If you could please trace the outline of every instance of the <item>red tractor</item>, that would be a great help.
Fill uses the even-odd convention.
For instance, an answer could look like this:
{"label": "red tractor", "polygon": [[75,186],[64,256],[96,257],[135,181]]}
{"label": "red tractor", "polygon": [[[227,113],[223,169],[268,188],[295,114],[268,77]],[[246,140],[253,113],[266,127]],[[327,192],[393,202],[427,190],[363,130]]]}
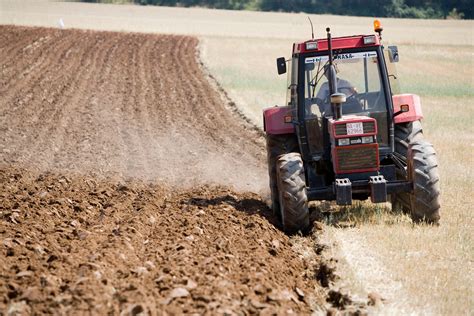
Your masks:
{"label": "red tractor", "polygon": [[426,222],[436,224],[439,220],[439,180],[436,154],[431,144],[424,140],[420,121],[423,117],[419,96],[412,94],[400,94],[394,65],[399,59],[397,46],[384,47],[381,43],[381,26],[377,19],[374,23],[374,34],[332,38],[328,27],[327,38],[310,40],[293,44],[292,57],[288,60],[282,57],[277,59],[278,74],[288,72],[287,100],[286,105],[264,109],[264,128],[266,136],[272,207],[287,232],[304,231],[310,227],[308,201],[317,200],[335,200],[338,205],[351,205],[353,199],[364,200],[370,197],[373,203],[391,202],[393,208],[410,214],[414,222]]}

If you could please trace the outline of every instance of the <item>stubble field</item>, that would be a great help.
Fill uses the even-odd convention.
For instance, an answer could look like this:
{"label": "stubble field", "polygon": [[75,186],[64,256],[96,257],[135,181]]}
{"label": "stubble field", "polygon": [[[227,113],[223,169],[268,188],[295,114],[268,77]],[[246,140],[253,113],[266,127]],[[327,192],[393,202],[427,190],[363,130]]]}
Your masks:
{"label": "stubble field", "polygon": [[[423,124],[425,135],[437,148],[442,180],[442,218],[440,227],[413,226],[407,217],[391,214],[386,207],[373,207],[363,204],[354,206],[352,213],[327,218],[322,240],[330,245],[330,252],[339,259],[337,270],[343,279],[337,285],[364,299],[369,292],[378,292],[384,299],[382,313],[395,314],[406,312],[417,314],[468,314],[474,310],[473,269],[474,254],[472,233],[474,224],[471,208],[474,202],[472,191],[474,131],[472,126],[474,114],[473,37],[473,23],[469,21],[424,21],[385,19],[384,41],[399,46],[401,61],[398,68],[404,91],[421,94],[425,117]],[[230,12],[213,10],[128,7],[34,2],[20,12],[16,1],[2,1],[1,23],[54,26],[61,17],[68,27],[199,35],[200,58],[231,98],[249,118],[259,125],[261,108],[284,102],[285,78],[276,76],[275,57],[289,56],[292,42],[309,38],[309,27],[305,16],[300,14]],[[317,36],[321,36],[325,27],[330,25],[335,36],[356,33],[370,33],[372,19],[364,18],[323,16],[312,16]],[[243,188],[258,192],[265,190],[264,160],[260,160],[257,174],[250,170],[248,176],[257,175],[252,180],[240,182],[231,176],[225,181],[233,185],[244,183]],[[135,157],[134,161],[146,161],[150,155],[146,151]],[[20,140],[22,136],[17,129],[7,134]],[[119,164],[115,164],[106,171],[114,171]],[[80,162],[78,169],[82,169],[88,163]],[[314,235],[304,241],[316,242]],[[160,177],[159,173],[152,173],[151,178]],[[228,155],[235,157],[232,150]],[[129,170],[122,166],[119,170]],[[137,171],[144,168],[138,165]],[[240,172],[246,169],[236,168]]]}

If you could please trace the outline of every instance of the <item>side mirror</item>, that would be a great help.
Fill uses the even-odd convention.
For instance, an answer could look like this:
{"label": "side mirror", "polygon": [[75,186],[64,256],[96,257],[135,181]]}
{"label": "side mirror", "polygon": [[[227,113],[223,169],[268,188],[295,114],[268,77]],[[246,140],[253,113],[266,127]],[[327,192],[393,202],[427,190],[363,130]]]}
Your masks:
{"label": "side mirror", "polygon": [[389,58],[391,63],[394,63],[399,62],[398,46],[388,46]]}
{"label": "side mirror", "polygon": [[286,59],[283,57],[279,57],[281,58],[277,58],[276,63],[277,61],[277,67],[278,73],[279,75],[283,74],[287,72],[286,63]]}

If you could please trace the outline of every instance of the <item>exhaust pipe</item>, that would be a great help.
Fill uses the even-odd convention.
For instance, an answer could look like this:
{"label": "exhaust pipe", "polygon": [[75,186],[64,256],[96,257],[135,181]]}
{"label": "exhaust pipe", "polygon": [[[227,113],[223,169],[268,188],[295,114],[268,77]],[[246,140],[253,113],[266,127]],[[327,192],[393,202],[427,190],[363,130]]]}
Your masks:
{"label": "exhaust pipe", "polygon": [[342,109],[341,105],[345,100],[345,94],[344,98],[337,93],[337,86],[336,73],[333,62],[332,39],[329,26],[326,28],[327,34],[327,38],[329,57],[329,73],[328,75],[329,91],[331,98],[331,106],[333,114],[333,117],[336,121],[342,117]]}

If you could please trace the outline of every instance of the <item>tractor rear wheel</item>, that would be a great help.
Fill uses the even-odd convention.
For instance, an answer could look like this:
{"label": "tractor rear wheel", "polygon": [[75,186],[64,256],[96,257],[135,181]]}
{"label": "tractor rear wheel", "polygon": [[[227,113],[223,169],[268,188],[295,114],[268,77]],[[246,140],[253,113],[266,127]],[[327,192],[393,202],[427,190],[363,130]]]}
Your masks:
{"label": "tractor rear wheel", "polygon": [[308,203],[303,162],[299,153],[292,152],[279,157],[276,165],[277,169],[277,182],[278,186],[281,220],[284,231],[288,233],[295,233],[299,231],[306,231],[309,227],[309,216]]}
{"label": "tractor rear wheel", "polygon": [[414,190],[410,195],[410,214],[414,222],[425,222],[434,224],[438,223],[440,217],[439,212],[440,207],[439,200],[440,189],[439,184],[438,164],[435,150],[431,144],[423,140],[416,140],[410,144],[407,155],[408,165],[408,178],[413,182]]}
{"label": "tractor rear wheel", "polygon": [[[408,149],[411,143],[417,140],[423,140],[423,133],[421,123],[420,121],[413,121],[415,122],[410,122],[398,124],[395,125],[395,151],[404,162],[407,163],[407,157]],[[403,213],[410,214],[410,195],[407,193],[402,193],[398,194],[392,194],[390,197],[392,206],[392,210],[402,211]],[[397,178],[401,180],[408,180],[402,173],[397,172]]]}
{"label": "tractor rear wheel", "polygon": [[278,159],[281,155],[289,153],[298,151],[298,143],[296,138],[294,134],[289,134],[273,135],[267,134],[266,136],[267,154],[269,178],[271,193],[271,199],[273,212],[281,221],[281,217],[278,188],[276,176],[277,176],[277,169],[276,164]]}

